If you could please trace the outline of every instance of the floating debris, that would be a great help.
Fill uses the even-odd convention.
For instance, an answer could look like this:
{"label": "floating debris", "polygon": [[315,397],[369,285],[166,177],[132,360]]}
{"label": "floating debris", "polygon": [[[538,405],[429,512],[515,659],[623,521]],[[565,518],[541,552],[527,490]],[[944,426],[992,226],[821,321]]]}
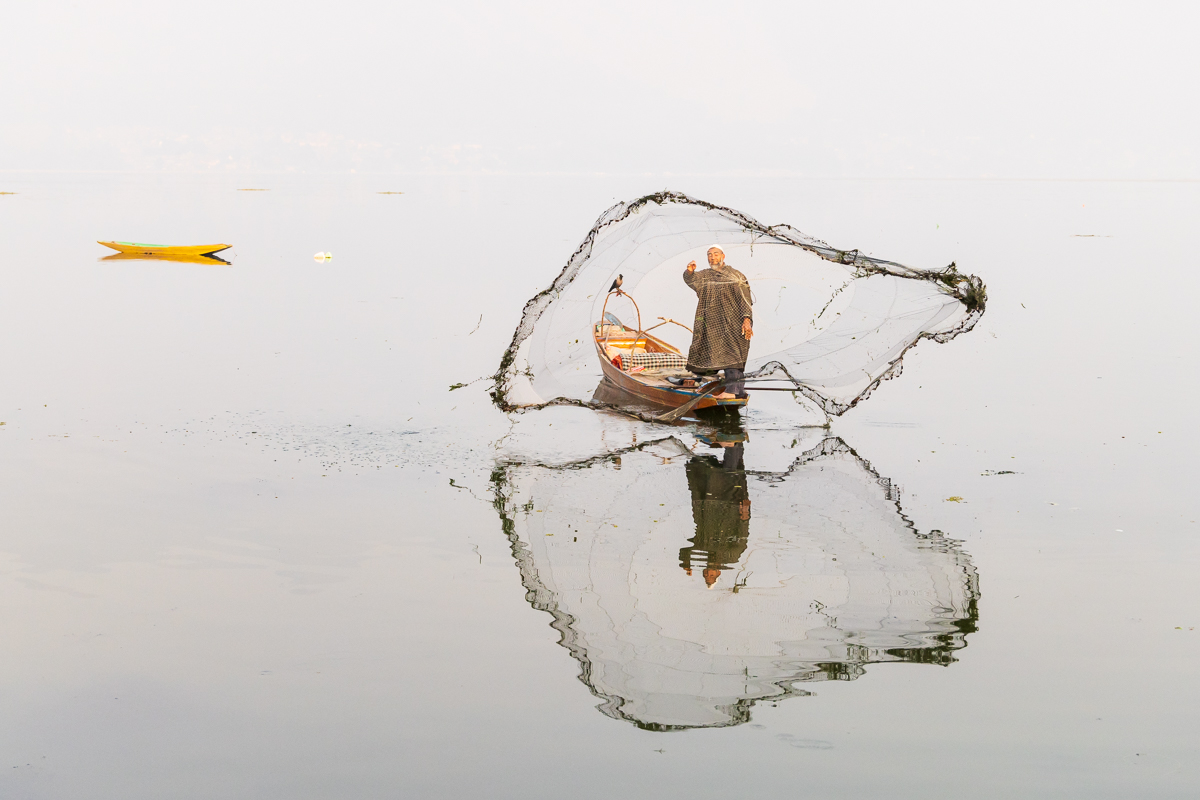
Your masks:
{"label": "floating debris", "polygon": [[386,195],[401,195],[405,192],[396,191],[381,191],[377,194]]}
{"label": "floating debris", "polygon": [[329,252],[319,252],[313,255],[314,260],[319,261],[327,261],[332,259],[332,254]]}
{"label": "floating debris", "polygon": [[270,189],[262,188],[241,188],[236,191],[247,192],[263,192],[270,191]]}
{"label": "floating debris", "polygon": [[991,476],[1008,475],[1021,474],[1017,472],[1010,470],[986,470],[980,474],[983,476]]}
{"label": "floating debris", "polygon": [[947,498],[946,497],[945,502],[961,503],[965,502],[963,497],[959,496],[951,496]]}

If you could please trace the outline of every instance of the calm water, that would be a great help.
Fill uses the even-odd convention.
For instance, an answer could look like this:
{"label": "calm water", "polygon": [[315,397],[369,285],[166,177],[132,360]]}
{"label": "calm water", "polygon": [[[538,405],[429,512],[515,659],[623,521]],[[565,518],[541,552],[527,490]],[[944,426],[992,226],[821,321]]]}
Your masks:
{"label": "calm water", "polygon": [[[786,406],[760,396],[740,427],[654,426],[571,407],[507,417],[491,408],[484,381],[448,391],[494,371],[526,299],[549,282],[605,207],[662,187],[662,178],[245,177],[0,174],[3,291],[0,295],[0,632],[7,647],[0,665],[0,796],[17,798],[686,797],[740,793],[763,797],[1194,797],[1199,790],[1200,526],[1194,487],[1198,262],[1189,235],[1200,210],[1200,183],[823,181],[680,177],[668,186],[849,247],[925,268],[955,262],[989,283],[990,309],[975,330],[946,345],[923,343],[906,360],[905,373],[827,429],[787,425]],[[97,239],[233,243],[232,266],[106,260]]]}

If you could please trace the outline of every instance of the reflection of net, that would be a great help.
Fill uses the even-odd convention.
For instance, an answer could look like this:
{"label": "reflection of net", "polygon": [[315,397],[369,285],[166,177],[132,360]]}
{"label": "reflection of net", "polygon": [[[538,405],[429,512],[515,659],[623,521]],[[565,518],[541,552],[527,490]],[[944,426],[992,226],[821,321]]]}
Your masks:
{"label": "reflection of net", "polygon": [[[829,437],[781,473],[748,473],[752,511],[740,516],[734,506],[727,528],[737,542],[720,554],[721,575],[688,574],[680,564],[681,546],[693,557],[701,523],[687,499],[697,488],[684,466],[698,462],[673,438],[559,468],[517,465],[499,468],[493,476],[495,501],[533,607],[550,613],[565,646],[582,666],[580,678],[602,702],[603,713],[654,730],[735,725],[749,720],[749,708],[757,700],[805,694],[796,683],[859,678],[868,663],[894,661],[947,665],[975,627],[979,580],[966,555],[937,531],[920,535],[899,508],[895,489],[839,439]],[[748,535],[740,534],[742,516],[750,517]]]}
{"label": "reflection of net", "polygon": [[[643,328],[665,315],[690,325],[696,297],[683,285],[682,272],[689,259],[704,265],[707,246],[717,242],[726,250],[728,262],[748,276],[754,296],[755,335],[747,367],[750,377],[770,375],[787,381],[828,413],[841,414],[869,395],[879,382],[898,375],[903,353],[923,337],[944,342],[972,328],[984,311],[987,291],[979,278],[958,273],[953,264],[941,271],[924,271],[829,246],[786,225],[767,227],[741,213],[666,191],[612,207],[598,221],[553,284],[530,300],[495,377],[494,401],[505,410],[536,407],[558,401],[587,403],[601,375],[590,335],[611,281],[619,275],[646,315]],[[669,324],[654,335],[678,329]],[[686,333],[681,349],[687,353]]]}

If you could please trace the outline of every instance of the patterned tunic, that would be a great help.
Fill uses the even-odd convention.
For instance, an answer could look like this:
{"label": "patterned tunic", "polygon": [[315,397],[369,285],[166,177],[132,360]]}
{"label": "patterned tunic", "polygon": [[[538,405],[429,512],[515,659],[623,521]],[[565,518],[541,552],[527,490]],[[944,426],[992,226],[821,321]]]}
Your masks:
{"label": "patterned tunic", "polygon": [[743,369],[747,360],[750,343],[742,334],[743,319],[752,319],[751,296],[748,282],[744,275],[727,264],[722,267],[684,272],[683,280],[699,295],[691,345],[688,356],[688,368],[694,372],[706,372],[729,368]]}

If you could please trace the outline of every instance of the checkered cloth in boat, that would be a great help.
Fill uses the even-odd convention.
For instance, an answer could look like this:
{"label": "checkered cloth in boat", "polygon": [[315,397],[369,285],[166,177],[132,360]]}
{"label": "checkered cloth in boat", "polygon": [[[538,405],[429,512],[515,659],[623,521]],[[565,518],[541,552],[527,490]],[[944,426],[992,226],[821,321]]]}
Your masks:
{"label": "checkered cloth in boat", "polygon": [[647,370],[684,370],[686,366],[686,358],[680,354],[656,352],[652,353],[621,354],[621,367],[625,372],[629,372],[638,367],[643,367]]}

